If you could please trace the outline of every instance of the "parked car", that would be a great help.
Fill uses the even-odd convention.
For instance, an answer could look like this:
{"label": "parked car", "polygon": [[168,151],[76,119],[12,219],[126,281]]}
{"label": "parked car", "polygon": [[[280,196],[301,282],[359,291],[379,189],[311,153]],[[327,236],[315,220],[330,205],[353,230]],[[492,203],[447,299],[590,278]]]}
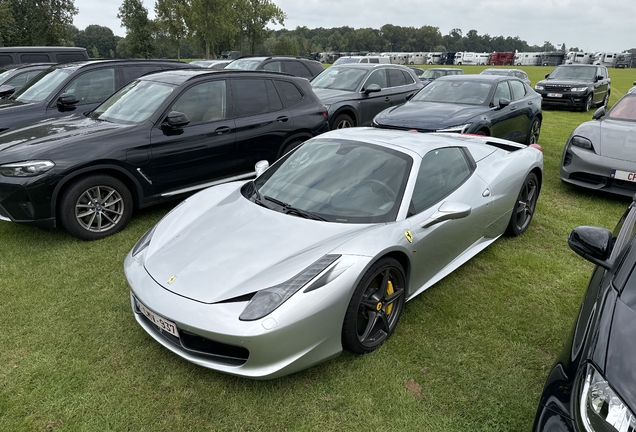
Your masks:
{"label": "parked car", "polygon": [[89,60],[89,58],[85,48],[77,47],[43,46],[21,46],[17,47],[0,47],[0,67],[5,65],[14,64],[39,63],[65,63]]}
{"label": "parked car", "polygon": [[425,72],[426,71],[422,68],[413,66],[407,66],[412,70],[413,70],[418,78],[422,79],[421,77]]}
{"label": "parked car", "polygon": [[535,86],[535,90],[542,95],[542,106],[553,106],[579,109],[583,111],[589,111],[593,105],[607,106],[611,92],[611,83],[606,66],[573,64],[558,66],[550,73],[545,76],[545,80],[539,81]]}
{"label": "parked car", "polygon": [[200,67],[212,69],[217,70],[223,69],[233,61],[231,60],[197,60],[195,61],[191,61],[189,64]]}
{"label": "parked car", "polygon": [[512,76],[516,77],[530,86],[531,86],[531,82],[527,75],[524,71],[517,69],[488,68],[480,72],[480,74],[485,75],[493,75]]}
{"label": "parked car", "polygon": [[157,60],[107,60],[72,63],[53,66],[42,72],[20,90],[5,100],[0,100],[0,132],[19,127],[45,119],[61,117],[92,110],[117,90],[143,74],[155,71],[192,67],[185,63]]}
{"label": "parked car", "polygon": [[634,371],[634,360],[636,356],[636,279],[636,247],[634,234],[636,230],[636,205],[632,203],[622,217],[613,232],[601,227],[583,226],[575,228],[569,236],[568,243],[571,249],[596,266],[594,270],[577,317],[563,349],[548,376],[542,393],[533,428],[533,432],[564,432],[631,431],[636,430],[636,375]]}
{"label": "parked car", "polygon": [[42,71],[53,65],[52,63],[34,63],[32,64],[25,64],[7,65],[0,68],[0,98],[3,99],[8,97],[19,90]]}
{"label": "parked car", "polygon": [[458,68],[429,68],[422,74],[418,76],[419,78],[425,86],[429,84],[434,80],[443,76],[452,75],[464,75],[463,70]]}
{"label": "parked car", "polygon": [[273,57],[243,57],[233,61],[224,68],[227,69],[252,70],[261,70],[273,72],[284,72],[296,76],[306,78],[310,80],[322,72],[324,68],[320,62],[300,57],[295,57],[275,56]]}
{"label": "parked car", "polygon": [[423,86],[413,71],[406,66],[383,64],[347,64],[331,66],[310,82],[316,94],[329,109],[330,127],[336,129],[357,126],[370,126],[374,116],[386,108],[404,103]]}
{"label": "parked car", "polygon": [[119,231],[127,224],[133,209],[184,196],[191,192],[219,183],[253,176],[254,162],[265,159],[272,162],[310,137],[328,130],[327,111],[314,94],[307,80],[285,75],[250,71],[214,71],[199,69],[175,70],[146,75],[128,85],[89,113],[41,122],[0,134],[0,219],[46,227],[62,226],[75,237],[88,240],[101,238]]}
{"label": "parked car", "polygon": [[563,182],[590,189],[602,191],[632,197],[636,191],[636,92],[627,92],[607,113],[605,107],[600,108],[593,114],[593,120],[579,125],[572,133],[568,139],[564,148],[561,162],[560,177]]}
{"label": "parked car", "polygon": [[413,130],[424,132],[443,132],[487,135],[527,144],[538,143],[542,118],[540,96],[527,85],[515,77],[491,75],[461,75],[441,77],[425,87],[405,104],[384,110],[374,118],[373,125],[379,128]]}
{"label": "parked car", "polygon": [[380,64],[379,63],[387,64],[391,63],[389,56],[344,56],[339,58],[332,64],[336,65],[343,64],[368,63]]}
{"label": "parked car", "polygon": [[124,268],[131,290],[131,302],[136,321],[152,338],[174,353],[195,364],[238,376],[267,379],[296,372],[332,357],[344,350],[357,354],[373,352],[394,332],[406,303],[460,266],[506,232],[514,237],[529,229],[542,181],[542,153],[536,149],[498,139],[463,136],[421,134],[363,128],[331,131],[307,142],[266,170],[266,164],[256,168],[262,174],[253,181],[230,183],[208,189],[186,200],[143,236],[124,260]]}

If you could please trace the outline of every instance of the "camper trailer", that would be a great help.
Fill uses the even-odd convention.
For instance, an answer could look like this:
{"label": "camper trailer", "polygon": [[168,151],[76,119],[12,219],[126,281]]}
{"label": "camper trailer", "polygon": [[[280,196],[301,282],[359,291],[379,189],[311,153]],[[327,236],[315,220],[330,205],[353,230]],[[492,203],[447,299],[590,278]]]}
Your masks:
{"label": "camper trailer", "polygon": [[414,65],[415,64],[426,64],[426,57],[428,53],[429,52],[413,52],[415,53],[410,53],[408,56],[408,64]]}
{"label": "camper trailer", "polygon": [[488,63],[489,53],[463,52],[456,52],[455,57],[454,64],[459,65],[484,65]]}
{"label": "camper trailer", "polygon": [[602,55],[598,57],[597,61],[599,62],[597,64],[595,61],[595,65],[596,64],[608,67],[615,67],[617,63],[619,54],[618,53],[604,52],[606,53],[601,53]]}
{"label": "camper trailer", "polygon": [[432,65],[435,64],[440,64],[441,59],[441,52],[431,52],[427,54],[427,59],[426,64]]}
{"label": "camper trailer", "polygon": [[544,53],[540,52],[519,52],[515,54],[514,64],[518,66],[534,66],[542,64],[541,60]]}
{"label": "camper trailer", "polygon": [[409,53],[405,53],[404,52],[400,53],[390,53],[389,55],[391,64],[396,64],[403,65],[408,64],[408,57]]}
{"label": "camper trailer", "polygon": [[593,53],[576,52],[572,52],[568,52],[565,58],[565,64],[591,64],[593,60]]}

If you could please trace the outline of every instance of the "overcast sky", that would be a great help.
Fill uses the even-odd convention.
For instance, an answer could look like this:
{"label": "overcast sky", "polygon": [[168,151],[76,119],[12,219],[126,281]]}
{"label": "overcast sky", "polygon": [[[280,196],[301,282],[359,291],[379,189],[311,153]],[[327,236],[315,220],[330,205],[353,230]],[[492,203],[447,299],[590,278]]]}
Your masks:
{"label": "overcast sky", "polygon": [[[438,27],[443,35],[448,34],[451,29],[458,28],[465,33],[474,28],[480,35],[487,34],[494,36],[518,36],[532,45],[542,45],[546,40],[557,46],[565,43],[567,48],[577,47],[585,51],[597,51],[616,52],[636,47],[636,41],[633,20],[636,15],[636,0],[453,0],[446,2],[438,0],[273,0],[287,15],[284,28],[292,30],[299,26],[328,28],[346,26],[357,28],[379,28],[385,24],[419,27],[426,25]],[[74,19],[74,25],[80,29],[94,23],[111,28],[116,35],[125,36],[125,29],[121,28],[117,13],[122,0],[74,0],[79,12]],[[154,0],[143,0],[151,18],[154,17]]]}

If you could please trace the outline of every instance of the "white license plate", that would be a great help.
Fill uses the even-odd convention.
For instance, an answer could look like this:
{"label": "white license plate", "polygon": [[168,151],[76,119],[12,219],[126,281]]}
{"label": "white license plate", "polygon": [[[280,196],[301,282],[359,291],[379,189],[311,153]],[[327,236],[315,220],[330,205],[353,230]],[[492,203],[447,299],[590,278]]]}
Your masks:
{"label": "white license plate", "polygon": [[564,95],[560,93],[548,93],[547,96],[549,97],[560,98]]}
{"label": "white license plate", "polygon": [[179,338],[179,334],[175,323],[164,318],[156,314],[143,305],[139,300],[135,299],[137,305],[140,311],[152,322],[157,325],[160,329],[169,333],[178,338]]}
{"label": "white license plate", "polygon": [[631,182],[636,182],[636,173],[634,172],[629,172],[616,170],[612,170],[611,177],[612,178],[619,180],[623,180]]}

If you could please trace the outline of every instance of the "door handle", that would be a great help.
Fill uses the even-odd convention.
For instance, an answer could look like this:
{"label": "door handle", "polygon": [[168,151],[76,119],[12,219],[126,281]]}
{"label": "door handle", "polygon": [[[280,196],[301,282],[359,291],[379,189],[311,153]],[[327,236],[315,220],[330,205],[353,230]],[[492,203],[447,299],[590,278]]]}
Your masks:
{"label": "door handle", "polygon": [[511,111],[516,110],[516,106],[511,106],[510,109]]}
{"label": "door handle", "polygon": [[390,101],[390,97],[386,96],[388,97],[385,97],[385,101],[388,101],[386,102]]}
{"label": "door handle", "polygon": [[281,116],[276,119],[277,122],[286,122],[290,119],[286,116]]}
{"label": "door handle", "polygon": [[528,105],[533,105],[533,103],[534,102],[530,101],[529,100]]}
{"label": "door handle", "polygon": [[230,132],[231,131],[230,127],[224,126],[222,127],[220,127],[215,130],[215,133],[219,135],[225,134]]}
{"label": "door handle", "polygon": [[491,192],[489,188],[485,189],[482,193],[482,196],[485,197],[489,197],[491,194]]}

